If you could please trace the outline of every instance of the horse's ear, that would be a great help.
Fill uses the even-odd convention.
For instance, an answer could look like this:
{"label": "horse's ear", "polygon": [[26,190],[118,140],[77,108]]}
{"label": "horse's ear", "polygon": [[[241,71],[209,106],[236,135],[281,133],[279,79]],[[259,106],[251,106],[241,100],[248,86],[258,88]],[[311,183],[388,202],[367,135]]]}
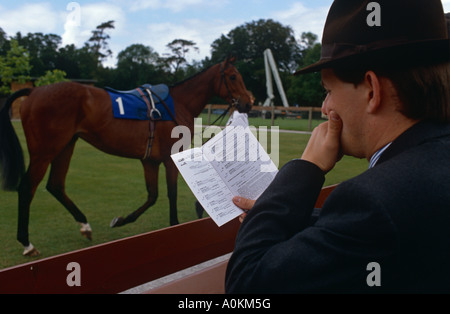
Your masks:
{"label": "horse's ear", "polygon": [[232,65],[235,63],[236,59],[236,57],[235,57],[231,55],[230,56],[229,55],[225,61],[225,68],[227,68],[229,64],[233,64]]}
{"label": "horse's ear", "polygon": [[236,57],[232,56],[231,55],[228,59],[231,64],[234,64],[236,61]]}

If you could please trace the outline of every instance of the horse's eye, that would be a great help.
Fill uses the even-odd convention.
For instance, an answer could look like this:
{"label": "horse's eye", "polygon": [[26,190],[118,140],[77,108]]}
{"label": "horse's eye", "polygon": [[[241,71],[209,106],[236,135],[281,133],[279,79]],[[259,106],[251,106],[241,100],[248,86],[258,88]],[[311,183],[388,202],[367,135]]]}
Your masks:
{"label": "horse's eye", "polygon": [[237,75],[231,75],[230,78],[230,80],[235,81],[237,77],[235,76]]}

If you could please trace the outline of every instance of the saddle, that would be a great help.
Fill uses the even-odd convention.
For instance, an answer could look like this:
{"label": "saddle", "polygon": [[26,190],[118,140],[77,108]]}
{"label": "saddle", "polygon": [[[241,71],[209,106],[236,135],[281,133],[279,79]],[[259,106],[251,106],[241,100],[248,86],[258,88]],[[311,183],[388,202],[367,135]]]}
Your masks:
{"label": "saddle", "polygon": [[159,103],[161,98],[162,100],[166,99],[169,95],[169,88],[166,84],[161,84],[153,86],[149,84],[146,84],[134,89],[126,91],[122,91],[118,90],[108,87],[104,88],[107,90],[117,94],[124,94],[133,95],[139,98],[143,95],[139,92],[138,88],[139,89],[143,90],[148,89],[152,91],[152,93],[158,95],[160,99],[156,98],[157,97],[153,95],[153,98],[155,103]]}
{"label": "saddle", "polygon": [[167,85],[161,84],[153,86],[149,84],[145,84],[132,90],[122,91],[107,87],[105,89],[110,95],[113,109],[114,117],[120,119],[150,120],[157,121],[175,121],[175,111],[174,104]]}
{"label": "saddle", "polygon": [[177,124],[175,116],[175,110],[174,103],[169,91],[169,86],[162,84],[153,86],[149,84],[145,84],[135,89],[127,91],[121,91],[108,87],[105,88],[111,98],[114,117],[118,119],[149,120],[149,136],[146,151],[143,160],[151,157],[153,145],[155,137],[156,125],[156,121],[173,121]]}

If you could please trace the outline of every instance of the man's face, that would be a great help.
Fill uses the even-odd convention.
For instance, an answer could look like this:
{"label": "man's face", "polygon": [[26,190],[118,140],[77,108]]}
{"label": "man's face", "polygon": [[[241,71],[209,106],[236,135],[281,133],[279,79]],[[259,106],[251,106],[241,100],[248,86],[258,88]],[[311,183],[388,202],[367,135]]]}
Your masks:
{"label": "man's face", "polygon": [[364,91],[363,84],[356,86],[351,83],[347,83],[339,80],[331,69],[322,70],[322,82],[327,94],[321,110],[325,115],[329,116],[330,111],[334,111],[341,117],[343,124],[343,128],[341,136],[341,147],[344,154],[360,158],[366,157],[364,148],[365,140],[364,133],[366,111],[365,110],[367,102],[367,95]]}

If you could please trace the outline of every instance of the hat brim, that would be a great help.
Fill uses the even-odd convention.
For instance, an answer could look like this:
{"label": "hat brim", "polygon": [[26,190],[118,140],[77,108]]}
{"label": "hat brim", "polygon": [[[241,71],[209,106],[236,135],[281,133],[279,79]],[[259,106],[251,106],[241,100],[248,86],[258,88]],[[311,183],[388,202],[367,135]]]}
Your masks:
{"label": "hat brim", "polygon": [[318,61],[295,72],[294,75],[298,75],[318,72],[324,69],[329,68],[346,65],[351,66],[362,62],[368,65],[384,63],[388,64],[407,63],[411,65],[418,65],[427,62],[439,62],[450,61],[450,39],[438,39],[440,40],[421,41],[409,43],[369,50],[362,53],[351,54],[344,57],[334,58],[323,58]]}
{"label": "hat brim", "polygon": [[312,73],[320,71],[325,68],[330,67],[331,67],[332,63],[333,63],[332,60],[324,60],[322,59],[317,62],[301,69],[295,72],[294,75],[296,76],[298,75]]}

